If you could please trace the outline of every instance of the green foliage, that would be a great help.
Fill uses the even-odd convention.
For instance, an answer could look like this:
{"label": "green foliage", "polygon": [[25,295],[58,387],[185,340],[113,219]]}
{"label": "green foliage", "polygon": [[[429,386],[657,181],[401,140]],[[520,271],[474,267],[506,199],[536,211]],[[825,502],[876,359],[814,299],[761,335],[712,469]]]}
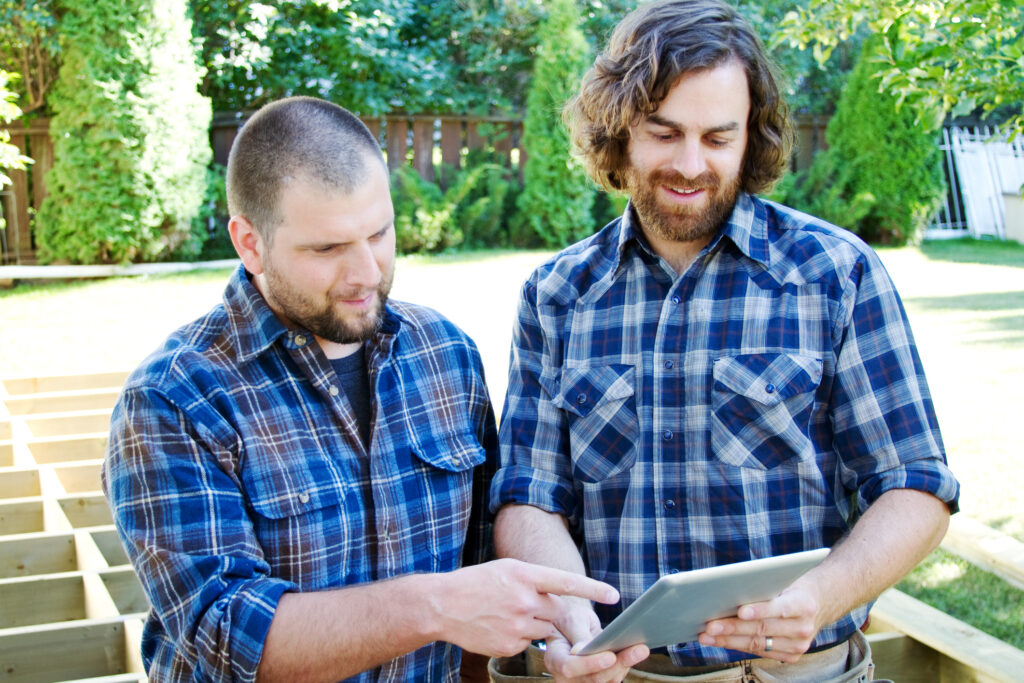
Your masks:
{"label": "green foliage", "polygon": [[210,150],[208,140],[209,102],[195,91],[201,74],[195,62],[183,0],[63,0],[67,11],[61,23],[63,64],[50,101],[55,113],[49,131],[54,142],[54,165],[47,177],[48,196],[36,219],[35,232],[41,260],[85,263],[148,260],[195,256],[206,234],[191,228],[204,194]]}
{"label": "green foliage", "polygon": [[193,31],[208,69],[202,91],[211,97],[217,110],[246,110],[282,96],[305,94],[333,100],[362,115],[378,115],[394,111],[444,113],[514,111],[529,72],[535,24],[543,9],[536,0],[480,0],[469,3],[458,0],[444,0],[428,3],[417,0],[299,0],[279,3],[262,3],[249,0],[190,0],[195,22]]}
{"label": "green foliage", "polygon": [[56,12],[57,0],[0,0],[0,69],[16,73],[22,77],[14,84],[14,90],[21,98],[22,108],[26,113],[44,109],[46,101],[46,96],[57,74],[59,49],[57,33],[58,19]]}
{"label": "green foliage", "polygon": [[[10,135],[6,130],[0,129],[0,190],[12,182],[10,177],[5,174],[4,170],[17,169],[23,169],[33,160],[21,154],[19,149],[14,145],[10,144]],[[10,75],[6,72],[0,69],[0,124],[7,124],[18,118],[22,113],[15,103],[17,95],[9,89]],[[5,229],[6,223],[1,213],[0,216],[0,230]]]}
{"label": "green foliage", "polygon": [[824,61],[836,45],[866,26],[875,33],[886,37],[874,65],[874,74],[880,76],[876,88],[896,94],[898,100],[912,102],[919,112],[960,115],[969,113],[979,107],[989,114],[1008,104],[1014,113],[1005,127],[1017,134],[1024,133],[1024,47],[1024,5],[1018,0],[955,0],[907,3],[902,0],[848,0],[844,2],[817,2],[792,10],[780,25],[776,39],[800,46],[812,46],[820,60]]}
{"label": "green foliage", "polygon": [[206,237],[197,260],[218,260],[238,257],[226,227],[230,217],[226,197],[226,166],[213,162],[206,170],[206,189],[202,203],[193,224],[193,233],[205,233]]}
{"label": "green foliage", "polygon": [[[505,191],[500,184],[502,169],[494,164],[481,164],[454,174],[451,169],[443,169],[452,180],[447,190],[443,190],[438,184],[422,179],[412,167],[403,165],[392,172],[392,195],[395,209],[396,245],[399,252],[405,254],[442,251],[460,246],[469,234],[475,243],[499,232]],[[494,195],[487,192],[473,192],[484,179],[484,187],[497,190]]]}
{"label": "green foliage", "polygon": [[524,189],[517,202],[519,213],[513,232],[513,243],[517,246],[563,247],[594,232],[595,226],[591,213],[595,191],[579,161],[571,155],[569,138],[560,116],[563,105],[579,86],[581,76],[589,64],[589,49],[579,25],[580,18],[573,0],[553,0],[549,5],[549,15],[539,29],[540,41],[528,98],[522,145],[527,157],[524,173]]}
{"label": "green foliage", "polygon": [[1024,591],[1016,589],[998,577],[973,565],[968,561],[940,549],[932,553],[898,584],[898,589],[953,617],[969,624],[1020,649],[1024,649]]}
{"label": "green foliage", "polygon": [[808,172],[786,182],[783,200],[797,208],[854,231],[867,241],[889,244],[900,244],[918,241],[926,224],[945,191],[941,167],[941,157],[935,133],[916,123],[918,114],[912,106],[900,106],[896,96],[877,92],[873,61],[881,41],[878,37],[868,40],[826,130],[829,148],[816,156]]}

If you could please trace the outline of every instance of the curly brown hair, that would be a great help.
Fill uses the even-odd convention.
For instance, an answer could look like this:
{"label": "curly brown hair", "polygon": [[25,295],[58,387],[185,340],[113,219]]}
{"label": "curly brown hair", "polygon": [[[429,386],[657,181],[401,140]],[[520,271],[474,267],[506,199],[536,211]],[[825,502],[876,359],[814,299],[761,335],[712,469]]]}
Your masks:
{"label": "curly brown hair", "polygon": [[771,64],[753,28],[731,6],[718,0],[653,0],[630,13],[616,27],[607,47],[584,77],[580,92],[566,105],[563,116],[575,146],[590,175],[606,189],[624,190],[630,128],[655,112],[679,77],[687,73],[710,69],[736,58],[743,66],[748,79],[751,107],[748,122],[748,140],[741,177],[741,189],[752,194],[769,189],[781,176],[787,164],[793,137],[788,108],[780,95]]}

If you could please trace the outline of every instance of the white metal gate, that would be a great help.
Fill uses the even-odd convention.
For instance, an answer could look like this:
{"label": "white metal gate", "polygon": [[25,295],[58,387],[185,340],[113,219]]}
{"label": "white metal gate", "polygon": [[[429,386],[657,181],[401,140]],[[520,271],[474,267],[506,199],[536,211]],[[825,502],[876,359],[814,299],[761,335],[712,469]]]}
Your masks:
{"label": "white metal gate", "polygon": [[1004,193],[1019,193],[1024,182],[1024,141],[1020,138],[1010,141],[996,129],[988,127],[969,128],[955,127],[944,127],[942,146],[945,155],[947,180],[950,186],[945,203],[940,209],[926,234],[930,238],[965,236],[1005,238]]}

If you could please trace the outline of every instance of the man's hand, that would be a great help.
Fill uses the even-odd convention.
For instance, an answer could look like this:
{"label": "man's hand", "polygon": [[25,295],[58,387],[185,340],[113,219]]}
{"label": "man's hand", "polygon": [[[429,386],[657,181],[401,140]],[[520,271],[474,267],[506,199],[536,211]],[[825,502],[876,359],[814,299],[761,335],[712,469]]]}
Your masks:
{"label": "man's hand", "polygon": [[699,638],[700,644],[748,652],[757,656],[790,663],[796,662],[810,647],[822,624],[817,623],[820,616],[819,601],[813,592],[798,581],[771,601],[747,604],[741,607],[736,617],[713,620],[707,623]]}
{"label": "man's hand", "polygon": [[574,655],[573,650],[575,644],[584,644],[601,630],[600,623],[589,602],[576,599],[565,599],[566,607],[564,619],[557,624],[559,631],[546,640],[545,667],[558,683],[617,683],[623,680],[631,667],[647,658],[650,650],[644,645],[633,646],[618,653],[602,652],[589,655]]}
{"label": "man's hand", "polygon": [[534,640],[547,639],[558,633],[556,624],[567,621],[566,604],[557,596],[571,596],[590,601],[612,604],[618,601],[620,595],[611,586],[579,574],[511,559],[503,559],[465,568],[438,577],[443,582],[436,595],[435,612],[438,619],[437,639],[452,642],[470,651],[498,657],[512,656],[522,651]]}

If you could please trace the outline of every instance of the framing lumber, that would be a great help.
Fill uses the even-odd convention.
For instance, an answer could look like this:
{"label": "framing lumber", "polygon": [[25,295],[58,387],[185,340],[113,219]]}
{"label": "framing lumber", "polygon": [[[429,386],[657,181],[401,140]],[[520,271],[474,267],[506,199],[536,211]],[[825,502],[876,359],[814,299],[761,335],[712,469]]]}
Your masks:
{"label": "framing lumber", "polygon": [[[941,682],[1016,683],[1024,669],[1024,652],[895,589],[891,589],[882,594],[872,609],[872,631],[899,631],[939,654],[940,677],[930,679]],[[878,670],[877,675],[903,681],[903,677]]]}
{"label": "framing lumber", "polygon": [[1024,590],[1024,544],[1012,537],[998,531],[962,514],[958,514],[951,517],[949,529],[941,545],[945,549],[998,576],[1020,590]]}

